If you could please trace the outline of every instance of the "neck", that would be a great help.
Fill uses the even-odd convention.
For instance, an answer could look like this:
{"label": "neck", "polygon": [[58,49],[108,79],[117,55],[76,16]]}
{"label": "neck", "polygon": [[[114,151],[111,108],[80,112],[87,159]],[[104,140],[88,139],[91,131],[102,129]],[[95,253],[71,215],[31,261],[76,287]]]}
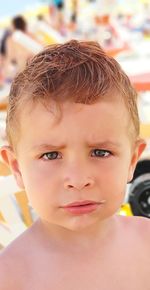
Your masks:
{"label": "neck", "polygon": [[36,226],[41,236],[43,242],[48,244],[49,242],[52,247],[52,242],[56,248],[58,244],[59,249],[62,247],[67,247],[68,251],[70,248],[70,250],[74,249],[89,250],[92,246],[92,248],[99,244],[100,247],[100,243],[106,243],[106,241],[111,239],[112,235],[115,235],[116,218],[114,215],[113,217],[106,219],[103,221],[95,225],[79,231],[72,231],[61,226],[49,224],[47,221],[44,221],[40,219],[36,222]]}

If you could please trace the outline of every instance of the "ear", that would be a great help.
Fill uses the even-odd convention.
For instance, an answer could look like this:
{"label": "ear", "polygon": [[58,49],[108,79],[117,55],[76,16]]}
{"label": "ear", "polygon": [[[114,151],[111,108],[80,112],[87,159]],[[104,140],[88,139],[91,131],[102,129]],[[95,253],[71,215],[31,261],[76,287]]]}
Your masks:
{"label": "ear", "polygon": [[135,144],[134,147],[133,151],[130,165],[129,169],[128,178],[128,182],[130,182],[132,180],[135,168],[140,157],[146,146],[146,142],[142,139],[138,139]]}
{"label": "ear", "polygon": [[16,180],[18,186],[22,189],[24,189],[24,186],[22,177],[21,172],[19,168],[19,164],[14,151],[10,146],[4,146],[0,149],[0,153],[3,160],[6,165],[11,169],[12,173],[14,176]]}

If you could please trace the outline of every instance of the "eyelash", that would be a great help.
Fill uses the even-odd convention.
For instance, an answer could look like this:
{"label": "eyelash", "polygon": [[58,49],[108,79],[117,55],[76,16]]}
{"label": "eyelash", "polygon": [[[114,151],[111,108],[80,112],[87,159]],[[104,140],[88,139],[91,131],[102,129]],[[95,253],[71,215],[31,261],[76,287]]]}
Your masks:
{"label": "eyelash", "polygon": [[[93,151],[92,149],[91,157],[103,158],[107,158],[111,155],[113,154],[110,151],[102,149],[94,149]],[[60,153],[61,152],[55,151],[51,151],[53,152],[48,152],[43,154],[40,158],[46,160],[52,160],[61,159],[62,157]]]}
{"label": "eyelash", "polygon": [[[46,160],[52,160],[61,159],[61,156],[59,156],[59,159],[58,156],[59,155],[61,154],[60,153],[56,151],[51,151],[53,152],[48,152],[43,154],[40,158]],[[54,156],[54,158],[48,158],[51,156],[52,157],[53,154]]]}
{"label": "eyelash", "polygon": [[109,157],[109,156],[113,154],[110,152],[110,151],[102,149],[94,149],[93,151],[95,154],[95,156],[92,155],[92,157],[105,158]]}

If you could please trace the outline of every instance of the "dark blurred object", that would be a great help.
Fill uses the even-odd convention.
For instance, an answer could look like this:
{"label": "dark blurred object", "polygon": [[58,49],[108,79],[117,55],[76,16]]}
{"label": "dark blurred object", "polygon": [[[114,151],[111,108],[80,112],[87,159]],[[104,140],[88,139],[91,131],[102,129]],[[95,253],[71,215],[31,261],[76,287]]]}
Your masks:
{"label": "dark blurred object", "polygon": [[26,32],[27,28],[27,24],[24,18],[22,17],[24,16],[17,16],[12,19],[12,24],[15,30],[16,29],[21,30],[21,31]]}
{"label": "dark blurred object", "polygon": [[64,1],[60,1],[62,0],[58,1],[54,1],[56,6],[57,6],[57,8],[61,10],[62,9],[64,8]]}
{"label": "dark blurred object", "polygon": [[6,56],[6,43],[8,38],[11,34],[11,30],[7,29],[6,29],[3,34],[0,45],[0,53],[2,56]]}
{"label": "dark blurred object", "polygon": [[147,19],[143,25],[142,30],[145,37],[150,37],[150,18],[148,19]]}
{"label": "dark blurred object", "polygon": [[[71,21],[72,25],[76,25],[77,21],[78,11],[78,0],[72,0],[72,10]],[[75,28],[77,27],[72,27]]]}
{"label": "dark blurred object", "polygon": [[149,173],[150,173],[150,160],[146,159],[144,160],[140,160],[137,165],[133,176],[133,180],[134,180],[138,177],[144,174]]}
{"label": "dark blurred object", "polygon": [[144,159],[146,160],[143,160],[139,161],[136,167],[131,186],[129,192],[128,201],[131,206],[132,211],[135,216],[141,216],[145,217],[150,218],[150,160]]}

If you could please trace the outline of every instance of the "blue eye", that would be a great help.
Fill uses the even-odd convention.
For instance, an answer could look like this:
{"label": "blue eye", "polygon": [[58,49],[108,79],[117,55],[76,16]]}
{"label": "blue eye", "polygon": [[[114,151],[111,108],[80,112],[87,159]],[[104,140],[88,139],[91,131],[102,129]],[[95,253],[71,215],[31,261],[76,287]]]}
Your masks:
{"label": "blue eye", "polygon": [[42,159],[47,160],[51,160],[60,159],[61,158],[60,153],[56,151],[51,151],[53,152],[48,152],[43,154],[41,157]]}
{"label": "blue eye", "polygon": [[104,157],[104,158],[109,156],[111,153],[110,151],[101,149],[94,149],[91,154],[92,157],[102,157],[100,158]]}

